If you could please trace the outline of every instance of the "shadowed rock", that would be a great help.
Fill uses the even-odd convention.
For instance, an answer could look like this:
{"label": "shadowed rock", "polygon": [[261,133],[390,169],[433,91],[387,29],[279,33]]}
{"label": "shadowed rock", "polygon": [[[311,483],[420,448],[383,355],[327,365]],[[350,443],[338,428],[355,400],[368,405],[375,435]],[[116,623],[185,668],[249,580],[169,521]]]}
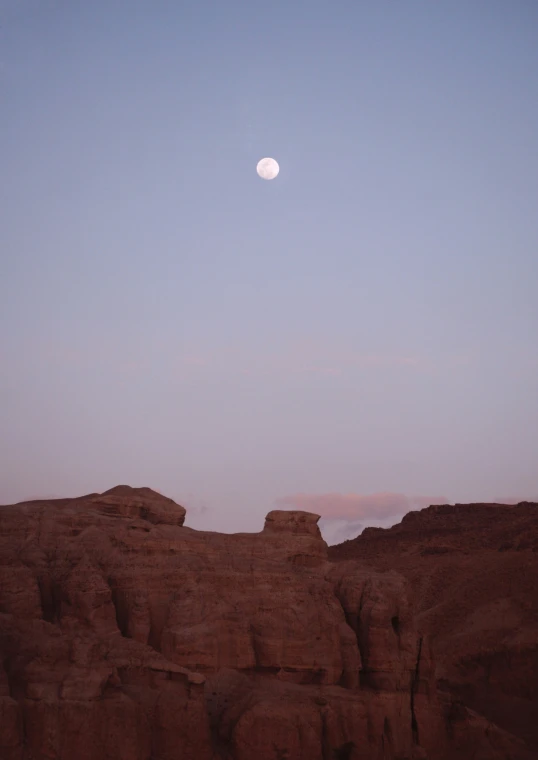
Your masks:
{"label": "shadowed rock", "polygon": [[7,760],[308,760],[383,760],[400,758],[526,760],[528,756],[514,738],[436,691],[433,661],[427,638],[417,629],[406,579],[396,572],[369,568],[356,562],[331,563],[317,526],[318,516],[303,512],[271,511],[261,533],[231,535],[197,531],[184,527],[185,509],[153,491],[119,486],[103,494],[2,507],[0,514],[0,759]]}
{"label": "shadowed rock", "polygon": [[438,505],[407,514],[400,523],[389,529],[368,528],[358,538],[329,548],[329,557],[335,561],[359,560],[366,572],[394,569],[407,578],[413,591],[417,622],[430,638],[436,655],[438,686],[447,694],[525,740],[533,753],[538,757],[538,504],[523,502],[514,505],[494,504],[470,504]]}

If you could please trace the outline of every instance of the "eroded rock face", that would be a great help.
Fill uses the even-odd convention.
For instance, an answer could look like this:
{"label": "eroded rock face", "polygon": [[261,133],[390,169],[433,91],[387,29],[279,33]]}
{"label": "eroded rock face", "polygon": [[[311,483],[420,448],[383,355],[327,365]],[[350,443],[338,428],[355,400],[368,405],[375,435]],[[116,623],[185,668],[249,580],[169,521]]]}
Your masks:
{"label": "eroded rock face", "polygon": [[88,502],[96,509],[107,515],[120,517],[139,518],[154,524],[164,524],[180,526],[184,524],[186,510],[172,500],[162,496],[148,488],[140,488],[134,489],[128,486],[118,486],[108,491],[91,497]]}
{"label": "eroded rock face", "polygon": [[[506,730],[521,737],[538,758],[538,504],[523,502],[515,505],[485,504],[438,505],[406,515],[401,523],[389,529],[366,529],[358,538],[330,548],[329,555],[334,561],[358,560],[366,572],[393,569],[407,578],[413,593],[419,627],[428,634],[436,655],[438,684],[441,689]],[[479,725],[476,718],[469,725]]]}
{"label": "eroded rock face", "polygon": [[321,533],[317,524],[321,516],[302,511],[294,511],[272,510],[266,517],[264,528],[264,532],[269,533],[280,533],[298,535],[306,535],[321,539]]}
{"label": "eroded rock face", "polygon": [[200,532],[183,527],[185,509],[149,489],[130,489],[123,485],[103,494],[53,502],[33,502],[0,509],[0,759],[12,760],[294,760],[429,758],[439,760],[477,757],[477,750],[490,752],[484,758],[526,758],[525,752],[511,737],[437,695],[428,641],[416,628],[405,579],[396,573],[366,569],[355,562],[331,564],[317,525],[318,516],[302,512],[271,512],[261,533],[228,535]]}

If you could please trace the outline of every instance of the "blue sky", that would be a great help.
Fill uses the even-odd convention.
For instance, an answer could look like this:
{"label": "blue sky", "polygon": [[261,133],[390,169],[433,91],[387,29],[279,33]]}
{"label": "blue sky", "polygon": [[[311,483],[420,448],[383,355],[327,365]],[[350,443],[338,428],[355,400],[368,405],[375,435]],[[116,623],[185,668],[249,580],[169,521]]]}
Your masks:
{"label": "blue sky", "polygon": [[[151,486],[186,504],[191,525],[229,531],[258,529],[274,504],[323,504],[332,520],[341,515],[342,495],[356,496],[356,515],[346,507],[342,521],[385,522],[425,496],[459,501],[538,497],[538,6],[533,2],[459,1],[389,3],[343,2],[229,2],[0,0],[0,502],[104,490],[118,483]],[[266,155],[276,157],[282,171],[272,183],[257,178],[256,162]],[[393,514],[386,506],[385,493],[395,494]]]}

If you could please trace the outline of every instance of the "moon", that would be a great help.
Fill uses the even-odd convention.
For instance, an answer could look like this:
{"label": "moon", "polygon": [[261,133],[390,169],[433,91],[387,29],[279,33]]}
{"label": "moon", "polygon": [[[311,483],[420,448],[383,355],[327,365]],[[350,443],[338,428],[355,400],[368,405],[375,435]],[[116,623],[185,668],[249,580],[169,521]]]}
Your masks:
{"label": "moon", "polygon": [[257,165],[256,168],[257,173],[262,179],[269,180],[275,179],[279,172],[279,165],[275,159],[269,157],[265,157],[260,160]]}

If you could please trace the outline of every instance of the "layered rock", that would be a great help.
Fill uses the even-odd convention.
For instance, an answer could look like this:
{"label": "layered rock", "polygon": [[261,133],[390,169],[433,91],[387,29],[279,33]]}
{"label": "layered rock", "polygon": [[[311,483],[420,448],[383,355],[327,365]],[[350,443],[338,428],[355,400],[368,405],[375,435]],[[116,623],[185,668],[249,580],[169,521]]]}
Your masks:
{"label": "layered rock", "polygon": [[538,504],[523,502],[515,505],[475,504],[438,505],[406,515],[401,522],[390,529],[368,528],[358,538],[330,548],[329,555],[333,561],[359,561],[366,571],[393,569],[408,579],[416,603],[417,623],[429,635],[436,654],[438,684],[441,689],[506,730],[523,738],[533,754],[538,755]]}
{"label": "layered rock", "polygon": [[104,493],[93,496],[88,499],[90,505],[104,514],[117,517],[140,518],[154,524],[165,524],[179,526],[183,526],[185,518],[186,510],[172,500],[162,496],[148,488],[133,489],[128,486],[118,486]]}
{"label": "layered rock", "polygon": [[489,723],[437,696],[428,641],[415,627],[405,579],[394,572],[366,570],[355,562],[331,564],[317,525],[318,516],[302,512],[270,512],[262,533],[226,535],[195,531],[183,526],[184,508],[148,489],[130,489],[123,485],[104,494],[54,502],[33,502],[0,509],[0,758],[8,760],[218,760],[307,760],[391,758],[470,758],[487,746],[488,758],[525,758],[524,750],[509,736],[497,734]]}

